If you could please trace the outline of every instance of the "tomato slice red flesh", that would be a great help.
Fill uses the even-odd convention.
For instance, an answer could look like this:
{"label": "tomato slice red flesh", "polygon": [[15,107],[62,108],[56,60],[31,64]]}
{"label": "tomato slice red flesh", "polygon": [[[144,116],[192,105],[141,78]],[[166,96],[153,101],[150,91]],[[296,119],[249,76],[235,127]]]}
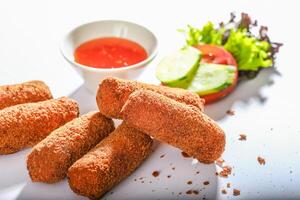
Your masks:
{"label": "tomato slice red flesh", "polygon": [[[201,64],[202,63],[209,63],[220,64],[229,65],[237,67],[237,65],[236,61],[232,55],[227,51],[223,48],[215,45],[211,45],[205,44],[203,45],[199,45],[193,46],[196,48],[200,50],[202,54]],[[215,102],[222,98],[226,96],[233,91],[237,83],[238,77],[238,70],[236,70],[234,81],[232,85],[218,92],[206,95],[202,95],[201,97],[205,99],[205,103],[207,104]]]}

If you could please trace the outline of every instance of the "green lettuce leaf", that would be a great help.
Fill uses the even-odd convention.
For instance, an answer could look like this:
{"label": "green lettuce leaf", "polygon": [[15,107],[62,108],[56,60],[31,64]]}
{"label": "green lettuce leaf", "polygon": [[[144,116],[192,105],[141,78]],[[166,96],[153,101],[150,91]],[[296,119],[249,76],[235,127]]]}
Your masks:
{"label": "green lettuce leaf", "polygon": [[250,31],[253,27],[257,26],[257,21],[251,22],[249,15],[242,13],[241,21],[235,22],[235,15],[231,13],[231,20],[227,23],[220,23],[220,26],[216,28],[212,22],[208,22],[201,28],[196,28],[189,25],[186,30],[180,30],[186,34],[186,44],[190,46],[201,44],[212,44],[224,47],[228,51],[233,55],[236,60],[238,64],[238,70],[244,75],[251,74],[251,77],[247,78],[253,78],[253,71],[256,72],[254,76],[258,73],[261,68],[273,67],[274,63],[275,55],[278,51],[279,47],[283,44],[270,42],[270,40],[266,33],[268,27],[261,27],[258,36],[256,36]]}

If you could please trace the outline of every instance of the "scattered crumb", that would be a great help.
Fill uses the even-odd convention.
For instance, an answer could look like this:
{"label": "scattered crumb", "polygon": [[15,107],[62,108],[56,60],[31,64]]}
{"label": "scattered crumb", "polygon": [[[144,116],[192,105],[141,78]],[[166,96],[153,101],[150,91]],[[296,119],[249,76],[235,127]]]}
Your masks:
{"label": "scattered crumb", "polygon": [[160,171],[153,171],[152,176],[157,177],[158,177],[160,173],[158,172]]}
{"label": "scattered crumb", "polygon": [[231,116],[235,115],[235,111],[230,109],[231,110],[227,110],[226,113],[227,115],[231,115]]}
{"label": "scattered crumb", "polygon": [[192,190],[188,190],[187,192],[186,190],[186,194],[192,194],[194,192]]}
{"label": "scattered crumb", "polygon": [[114,192],[112,192],[114,191],[110,192],[111,196]]}
{"label": "scattered crumb", "polygon": [[139,180],[141,180],[145,177],[140,177]]}
{"label": "scattered crumb", "polygon": [[180,195],[183,193],[181,192],[177,193]]}
{"label": "scattered crumb", "polygon": [[182,156],[186,158],[190,157],[187,153],[183,152],[181,152]]}
{"label": "scattered crumb", "polygon": [[224,165],[222,164],[226,161],[222,158],[220,158],[216,160],[216,164],[221,167]]}
{"label": "scattered crumb", "polygon": [[240,136],[239,140],[242,141],[246,141],[247,139],[247,135],[243,134],[238,135]]}
{"label": "scattered crumb", "polygon": [[233,195],[235,196],[239,196],[240,194],[240,190],[234,189],[233,190]]}
{"label": "scattered crumb", "polygon": [[144,181],[141,181],[141,183],[144,183]]}
{"label": "scattered crumb", "polygon": [[230,188],[231,186],[231,184],[229,183],[227,183],[227,188]]}
{"label": "scattered crumb", "polygon": [[162,158],[166,155],[164,154],[163,154],[159,157]]}
{"label": "scattered crumb", "polygon": [[218,176],[219,175],[218,172],[215,172],[215,175]]}
{"label": "scattered crumb", "polygon": [[203,185],[209,185],[209,181],[205,181],[204,180]]}
{"label": "scattered crumb", "polygon": [[137,179],[134,179],[134,181],[137,181]]}
{"label": "scattered crumb", "polygon": [[221,190],[222,194],[227,194],[227,193],[226,189],[223,189]]}
{"label": "scattered crumb", "polygon": [[198,195],[199,193],[199,191],[197,190],[193,190],[193,194]]}
{"label": "scattered crumb", "polygon": [[175,170],[175,167],[172,167],[172,170]]}
{"label": "scattered crumb", "polygon": [[149,181],[150,185],[152,182],[153,181]]}
{"label": "scattered crumb", "polygon": [[186,184],[191,185],[192,183],[192,181],[190,180],[186,182],[188,183]]}
{"label": "scattered crumb", "polygon": [[200,172],[201,171],[197,171],[196,174],[199,174]]}
{"label": "scattered crumb", "polygon": [[167,178],[171,178],[171,175],[168,175]]}
{"label": "scattered crumb", "polygon": [[232,172],[232,168],[229,166],[224,166],[223,169],[219,174],[219,176],[224,177],[222,178],[227,178],[231,173]]}
{"label": "scattered crumb", "polygon": [[259,156],[257,157],[257,161],[258,161],[260,165],[265,165],[266,161],[265,163],[265,159]]}
{"label": "scattered crumb", "polygon": [[291,169],[290,172],[291,175],[293,173]]}

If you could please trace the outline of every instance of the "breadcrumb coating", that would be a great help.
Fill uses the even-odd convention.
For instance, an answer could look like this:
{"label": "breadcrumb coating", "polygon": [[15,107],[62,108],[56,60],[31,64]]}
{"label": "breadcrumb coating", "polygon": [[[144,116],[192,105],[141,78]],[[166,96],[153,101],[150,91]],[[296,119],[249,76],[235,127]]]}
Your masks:
{"label": "breadcrumb coating", "polygon": [[138,90],[130,95],[121,112],[121,115],[124,121],[129,125],[141,131],[150,135],[159,141],[167,143],[180,149],[187,153],[189,155],[204,163],[211,163],[220,157],[224,150],[225,142],[225,135],[222,129],[211,119],[203,113],[198,111],[195,107],[191,107],[154,92],[147,90]]}
{"label": "breadcrumb coating", "polygon": [[112,120],[105,117],[99,112],[90,112],[65,124],[65,125],[55,130],[43,140],[34,147],[32,151],[28,156],[27,161],[27,167],[31,178],[33,182],[42,182],[51,183],[59,181],[65,178],[68,169],[72,164],[86,153],[114,130],[114,124]]}
{"label": "breadcrumb coating", "polygon": [[71,166],[68,171],[69,184],[72,190],[76,193],[94,199],[100,198],[104,194],[114,186],[131,174],[151,152],[152,140],[149,136],[133,128],[129,127],[123,122],[116,130],[103,140],[89,152]]}
{"label": "breadcrumb coating", "polygon": [[0,154],[8,154],[16,152],[24,148],[34,145],[43,139],[54,130],[68,122],[77,117],[79,113],[78,105],[75,101],[66,97],[61,97],[63,98],[49,100],[35,103],[31,103],[21,104],[13,106],[0,110]]}
{"label": "breadcrumb coating", "polygon": [[20,104],[27,103],[37,102],[52,99],[52,95],[48,87],[44,82],[40,81],[28,81],[30,82],[25,82],[20,84],[0,86],[0,110],[4,108]]}
{"label": "breadcrumb coating", "polygon": [[97,102],[100,112],[109,117],[116,118],[120,118],[119,114],[123,106],[127,100],[130,94],[136,90],[141,89],[145,89],[153,91],[163,95],[180,102],[184,103],[188,105],[192,105],[198,108],[202,111],[204,110],[204,100],[200,98],[197,94],[183,89],[177,88],[172,88],[164,86],[160,86],[142,83],[136,81],[120,79],[112,77],[107,77],[100,83],[96,98]]}

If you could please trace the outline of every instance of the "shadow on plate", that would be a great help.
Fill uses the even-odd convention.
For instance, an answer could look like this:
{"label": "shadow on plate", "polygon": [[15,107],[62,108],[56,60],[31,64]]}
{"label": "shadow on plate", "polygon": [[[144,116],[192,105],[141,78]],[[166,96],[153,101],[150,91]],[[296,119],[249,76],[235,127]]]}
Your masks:
{"label": "shadow on plate", "polygon": [[268,68],[270,69],[265,69],[261,71],[259,75],[254,79],[253,80],[243,81],[238,84],[234,92],[225,98],[217,102],[210,105],[205,106],[205,113],[212,118],[217,121],[223,119],[226,115],[226,111],[227,111],[231,109],[234,103],[239,102],[243,102],[244,104],[248,104],[251,99],[256,99],[259,103],[263,104],[268,100],[266,96],[261,95],[261,90],[263,87],[270,86],[274,84],[274,79],[273,81],[274,76],[279,75],[280,75],[278,71],[277,72],[275,68]]}
{"label": "shadow on plate", "polygon": [[43,200],[53,200],[57,199],[57,200],[61,199],[68,200],[82,200],[87,199],[87,198],[77,195],[71,191],[71,190],[68,185],[67,180],[64,180],[54,184],[35,183],[29,182],[25,185],[25,186],[21,191],[16,199],[17,200],[36,200],[34,199]]}
{"label": "shadow on plate", "polygon": [[[210,164],[210,165],[198,163],[195,159],[183,157],[180,150],[165,144],[155,141],[154,146],[154,151],[150,156],[134,173],[105,195],[103,199],[112,200],[116,199],[121,200],[132,199],[130,200],[149,199],[191,199],[191,200],[204,198],[209,199],[216,199],[218,192],[218,177],[215,175],[216,171],[216,164]],[[155,177],[151,174],[155,171],[159,171],[159,176]],[[197,194],[186,194],[187,191],[193,191],[200,192]],[[209,185],[205,186],[202,182],[209,181]],[[187,184],[190,180],[193,184]]]}
{"label": "shadow on plate", "polygon": [[91,92],[86,89],[84,85],[82,85],[78,88],[72,93],[67,97],[69,97],[76,100],[78,102],[80,109],[80,114],[84,114],[89,112],[90,111],[98,110],[98,108],[96,102],[96,95],[91,93]]}
{"label": "shadow on plate", "polygon": [[8,187],[14,186],[27,181],[29,180],[28,174],[23,171],[27,171],[26,166],[26,155],[30,152],[30,148],[13,154],[5,155],[1,155],[0,158],[0,188],[2,189]]}

